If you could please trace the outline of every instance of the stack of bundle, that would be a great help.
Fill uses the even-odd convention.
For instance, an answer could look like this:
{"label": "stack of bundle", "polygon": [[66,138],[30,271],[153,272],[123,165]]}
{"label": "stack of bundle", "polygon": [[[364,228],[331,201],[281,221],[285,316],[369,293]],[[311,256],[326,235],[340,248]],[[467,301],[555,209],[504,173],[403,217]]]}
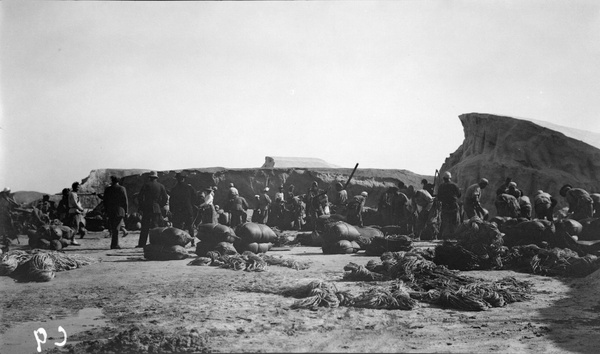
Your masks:
{"label": "stack of bundle", "polygon": [[235,248],[243,252],[247,251],[258,254],[259,253],[265,253],[271,249],[274,242],[276,242],[278,238],[277,234],[268,226],[263,224],[249,222],[238,226],[236,229],[236,233],[239,237],[239,241],[235,241]]}
{"label": "stack of bundle", "polygon": [[494,307],[501,307],[507,304],[528,299],[531,285],[526,282],[520,282],[513,278],[505,278],[498,281],[488,281],[459,275],[443,266],[439,266],[417,255],[404,252],[386,253],[384,261],[392,266],[388,267],[371,264],[361,268],[354,264],[347,265],[345,269],[352,271],[370,267],[375,274],[377,270],[386,272],[381,279],[390,279],[397,280],[388,288],[381,286],[372,287],[356,297],[348,292],[338,291],[335,285],[318,280],[305,285],[275,290],[264,286],[242,289],[246,291],[273,293],[300,299],[292,303],[292,308],[307,308],[315,310],[321,307],[330,307],[347,306],[380,309],[397,309],[410,310],[418,306],[418,301],[428,302],[442,307],[463,310],[481,311]]}
{"label": "stack of bundle", "polygon": [[185,246],[192,241],[192,237],[187,232],[177,228],[171,227],[160,227],[149,230],[149,236],[150,244],[144,246],[144,257],[149,260],[178,260],[187,258],[188,256]]}
{"label": "stack of bundle", "polygon": [[456,244],[447,242],[435,248],[435,254],[434,263],[444,265],[452,269],[464,270],[485,269],[498,269],[502,268],[502,256],[506,253],[507,248],[503,246],[503,238],[495,223],[484,221],[477,217],[474,217],[460,224],[455,233],[457,240]]}
{"label": "stack of bundle", "polygon": [[533,245],[514,246],[504,258],[506,268],[536,274],[554,276],[577,277],[582,277],[592,273],[600,268],[600,262],[597,256],[591,255],[580,256],[574,251],[568,248],[555,248],[549,249],[543,248]]}
{"label": "stack of bundle", "polygon": [[28,241],[29,247],[34,248],[56,250],[60,250],[69,245],[74,236],[74,231],[70,227],[57,223],[58,224],[45,225],[41,226],[35,230],[32,229],[27,231]]}
{"label": "stack of bundle", "polygon": [[322,250],[324,254],[346,254],[358,252],[361,248],[357,241],[360,239],[361,235],[356,227],[343,221],[338,221],[326,225],[322,234],[323,240]]}
{"label": "stack of bundle", "polygon": [[366,254],[372,256],[380,256],[387,252],[391,252],[408,251],[412,249],[412,237],[405,235],[389,235],[387,236],[380,236],[372,238],[370,244],[366,246],[365,251]]}
{"label": "stack of bundle", "polygon": [[76,254],[68,255],[62,252],[37,250],[25,251],[14,250],[3,254],[0,260],[0,275],[10,276],[20,281],[48,281],[55,277],[54,272],[75,269],[85,265],[91,264],[95,261],[89,257],[81,256]]}
{"label": "stack of bundle", "polygon": [[506,278],[499,281],[489,282],[474,278],[459,275],[443,266],[437,265],[417,254],[404,252],[382,254],[382,263],[378,264],[372,262],[366,266],[373,272],[379,272],[389,278],[402,280],[409,290],[410,296],[414,299],[432,303],[437,305],[465,310],[484,310],[490,307],[498,307],[513,302],[527,300],[530,284],[523,282],[519,282],[512,278]]}
{"label": "stack of bundle", "polygon": [[[197,231],[198,231],[197,236],[200,241],[196,247],[196,254],[203,257],[206,256],[209,251],[214,251],[218,245],[224,242],[229,244],[227,248],[233,247],[233,243],[240,239],[232,228],[226,225],[211,223],[207,223],[203,224],[199,224]],[[226,245],[220,245],[223,247]]]}

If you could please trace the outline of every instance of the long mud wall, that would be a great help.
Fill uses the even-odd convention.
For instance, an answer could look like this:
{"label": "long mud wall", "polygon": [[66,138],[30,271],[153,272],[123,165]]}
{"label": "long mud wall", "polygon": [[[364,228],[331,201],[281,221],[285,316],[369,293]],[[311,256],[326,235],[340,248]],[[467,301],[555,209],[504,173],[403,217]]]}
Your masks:
{"label": "long mud wall", "polygon": [[[309,168],[253,169],[202,168],[204,169],[184,169],[188,181],[198,192],[209,186],[217,186],[215,197],[216,204],[223,205],[226,200],[229,184],[233,183],[240,193],[252,206],[253,196],[260,193],[266,187],[270,188],[269,195],[273,198],[280,185],[284,186],[285,192],[292,183],[295,187],[295,195],[306,193],[313,181],[317,181],[320,189],[327,190],[330,198],[335,194],[335,182],[345,184],[353,170],[349,168]],[[379,199],[388,187],[396,185],[401,181],[416,188],[422,187],[420,181],[425,178],[432,182],[433,176],[418,175],[406,170],[364,169],[358,167],[347,188],[349,197],[359,194],[366,190],[369,194],[366,205],[375,208]],[[82,193],[102,193],[109,182],[111,174],[122,178],[122,184],[127,190],[130,201],[130,212],[136,211],[137,207],[134,196],[140,191],[142,184],[146,181],[149,170],[136,170],[103,169],[92,171],[88,177],[82,181]],[[169,190],[176,184],[175,173],[183,170],[173,170],[171,171],[158,171],[158,181],[164,185]],[[100,199],[91,195],[84,198],[85,207],[92,208],[99,203]]]}

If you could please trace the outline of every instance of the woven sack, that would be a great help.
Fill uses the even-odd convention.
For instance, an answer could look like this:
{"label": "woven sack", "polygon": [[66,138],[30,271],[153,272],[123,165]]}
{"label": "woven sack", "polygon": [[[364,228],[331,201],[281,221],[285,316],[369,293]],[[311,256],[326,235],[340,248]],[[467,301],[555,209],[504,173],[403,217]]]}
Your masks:
{"label": "woven sack", "polygon": [[184,247],[193,240],[189,233],[183,230],[177,228],[171,227],[163,228],[162,227],[162,231],[151,232],[157,229],[154,229],[149,233],[150,243],[157,245],[172,246],[176,245]]}
{"label": "woven sack", "polygon": [[144,257],[149,260],[179,260],[187,258],[188,254],[186,250],[181,246],[176,245],[168,246],[148,244],[144,248]]}
{"label": "woven sack", "polygon": [[372,227],[366,226],[368,227],[356,227],[361,236],[355,241],[360,247],[361,249],[365,249],[370,244],[372,239],[376,237],[383,237],[384,235],[383,231],[379,229]]}
{"label": "woven sack", "polygon": [[329,242],[331,243],[335,241],[344,240],[353,241],[357,241],[361,235],[355,226],[344,222],[339,221],[328,225],[325,230],[322,236],[325,242]]}
{"label": "woven sack", "polygon": [[580,235],[583,230],[583,225],[578,221],[571,219],[563,219],[561,220],[556,222],[556,224],[562,224],[563,230],[567,232],[570,236],[576,236]]}
{"label": "woven sack", "polygon": [[242,252],[247,251],[249,251],[256,254],[262,253],[266,253],[268,251],[272,248],[272,243],[251,243],[247,244],[243,244],[241,248]]}
{"label": "woven sack", "polygon": [[239,239],[236,235],[235,231],[231,227],[224,225],[212,223],[205,223],[203,224],[199,224],[197,229],[198,233],[197,236],[201,241],[209,243],[215,245],[221,242],[228,242],[232,243]]}
{"label": "woven sack", "polygon": [[238,226],[236,230],[236,234],[240,237],[242,242],[247,244],[257,242],[255,243],[260,243],[275,242],[277,239],[277,235],[269,226],[262,224],[254,223],[250,222]]}
{"label": "woven sack", "polygon": [[326,254],[350,254],[358,252],[361,249],[357,242],[353,241],[345,240],[340,240],[335,242],[325,242],[322,247],[323,253]]}
{"label": "woven sack", "polygon": [[51,241],[50,242],[50,249],[60,251],[63,247],[61,241],[56,239]]}
{"label": "woven sack", "polygon": [[586,241],[600,240],[600,218],[590,218],[579,221],[582,225],[582,231],[579,236],[579,240]]}

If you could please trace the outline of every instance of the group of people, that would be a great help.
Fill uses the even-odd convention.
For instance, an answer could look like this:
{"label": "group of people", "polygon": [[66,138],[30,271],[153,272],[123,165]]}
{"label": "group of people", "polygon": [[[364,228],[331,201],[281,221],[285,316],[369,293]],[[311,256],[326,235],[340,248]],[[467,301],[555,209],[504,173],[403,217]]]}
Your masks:
{"label": "group of people", "polygon": [[[296,194],[294,185],[290,185],[286,192],[282,184],[271,199],[268,186],[259,194],[255,195],[251,206],[231,182],[223,208],[216,204],[214,198],[217,186],[210,186],[198,193],[187,181],[184,173],[176,173],[176,185],[168,191],[158,180],[157,171],[151,171],[136,198],[141,219],[141,230],[137,247],[144,247],[148,240],[149,230],[169,223],[174,227],[185,230],[194,238],[196,226],[200,223],[220,223],[235,227],[248,221],[248,211],[252,208],[251,221],[282,229],[301,230],[316,230],[318,219],[324,215],[339,215],[350,224],[364,226],[363,213],[368,195],[366,190],[350,198],[342,182],[337,182],[330,202],[328,194],[329,189],[321,189],[315,180],[304,194]],[[489,212],[480,204],[483,191],[490,183],[485,177],[465,189],[464,194],[454,181],[450,172],[445,172],[435,194],[435,186],[424,179],[420,190],[407,186],[401,181],[395,186],[389,187],[376,205],[380,225],[398,225],[404,234],[414,233],[418,239],[431,225],[438,224],[437,232],[443,240],[451,237],[462,220],[476,216],[484,220],[489,219]],[[498,217],[553,219],[554,209],[558,201],[546,191],[537,190],[531,199],[525,195],[511,178],[507,178],[496,190],[495,204]],[[46,194],[36,206],[42,217],[49,221],[57,219],[74,229],[74,234],[83,238],[86,232],[83,206],[79,195],[80,183],[74,182],[71,189],[63,188],[61,200],[56,207]],[[107,224],[111,239],[111,249],[119,249],[119,232],[123,229],[129,206],[127,191],[116,176],[110,176],[111,182],[99,196],[103,199]],[[558,192],[569,204],[568,217],[577,220],[600,216],[600,194],[590,194],[586,190],[566,184]],[[18,205],[10,196],[10,189],[6,188],[0,192],[0,231],[5,235],[14,233],[9,211]],[[71,245],[80,245],[73,236]]]}

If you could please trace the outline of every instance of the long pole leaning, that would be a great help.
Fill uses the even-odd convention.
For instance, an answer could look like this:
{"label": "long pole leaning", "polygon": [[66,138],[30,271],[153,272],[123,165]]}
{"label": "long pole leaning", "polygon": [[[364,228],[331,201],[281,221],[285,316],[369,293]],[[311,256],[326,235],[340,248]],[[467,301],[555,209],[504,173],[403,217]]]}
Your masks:
{"label": "long pole leaning", "polygon": [[346,189],[348,186],[352,178],[358,167],[359,163],[356,163],[356,164],[353,170],[345,184],[343,189]]}

